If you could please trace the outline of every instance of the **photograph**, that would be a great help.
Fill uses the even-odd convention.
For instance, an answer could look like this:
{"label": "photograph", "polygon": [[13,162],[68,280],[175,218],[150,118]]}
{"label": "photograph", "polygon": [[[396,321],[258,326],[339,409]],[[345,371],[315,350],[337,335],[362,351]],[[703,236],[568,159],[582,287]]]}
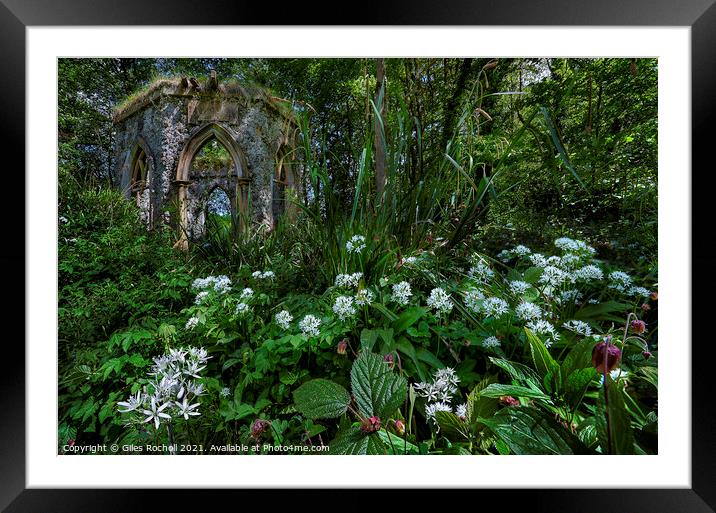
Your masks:
{"label": "photograph", "polygon": [[57,57],[57,434],[56,455],[231,456],[280,455],[502,456],[517,455],[659,456],[659,195],[659,59],[655,57],[266,57],[123,57]]}

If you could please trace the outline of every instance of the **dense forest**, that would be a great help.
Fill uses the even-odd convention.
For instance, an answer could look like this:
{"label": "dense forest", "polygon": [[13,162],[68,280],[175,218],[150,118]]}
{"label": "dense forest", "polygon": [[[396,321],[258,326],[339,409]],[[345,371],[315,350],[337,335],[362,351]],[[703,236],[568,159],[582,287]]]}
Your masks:
{"label": "dense forest", "polygon": [[[655,59],[505,59],[477,58],[303,59],[59,59],[58,64],[58,276],[59,454],[91,444],[116,444],[122,454],[131,446],[167,446],[163,453],[245,453],[242,444],[262,454],[655,454],[657,450],[658,274],[657,249],[657,63]],[[276,104],[295,129],[295,144],[287,158],[296,170],[296,188],[285,193],[286,211],[268,225],[240,218],[230,199],[211,195],[202,236],[178,246],[182,227],[172,222],[148,223],[116,173],[117,120],[159,83],[193,83],[207,91],[213,78]],[[191,165],[213,172],[232,166],[230,152],[214,138],[195,153]]]}

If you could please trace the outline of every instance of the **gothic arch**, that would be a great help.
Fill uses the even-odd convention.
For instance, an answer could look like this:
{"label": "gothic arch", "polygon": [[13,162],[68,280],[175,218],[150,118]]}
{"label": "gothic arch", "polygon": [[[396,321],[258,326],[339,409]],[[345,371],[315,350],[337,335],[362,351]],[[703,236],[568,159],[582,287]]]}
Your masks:
{"label": "gothic arch", "polygon": [[[181,152],[178,159],[175,183],[178,187],[178,197],[179,201],[181,230],[182,234],[179,245],[183,247],[187,246],[187,236],[193,223],[192,216],[205,216],[204,207],[210,193],[216,189],[216,183],[205,183],[204,187],[208,187],[208,195],[196,190],[199,186],[200,179],[192,175],[192,164],[196,155],[203,146],[212,139],[215,139],[225,147],[231,157],[233,166],[221,180],[221,188],[230,198],[232,210],[232,214],[245,214],[247,209],[250,180],[246,160],[236,141],[236,137],[227,129],[219,124],[212,122],[201,127],[193,133]],[[202,226],[196,226],[199,232],[203,231]]]}
{"label": "gothic arch", "polygon": [[122,177],[122,186],[124,194],[128,198],[134,198],[142,214],[143,221],[151,227],[154,219],[154,207],[153,202],[155,198],[152,190],[154,171],[154,159],[153,154],[148,144],[142,137],[138,137],[128,158],[125,164]]}

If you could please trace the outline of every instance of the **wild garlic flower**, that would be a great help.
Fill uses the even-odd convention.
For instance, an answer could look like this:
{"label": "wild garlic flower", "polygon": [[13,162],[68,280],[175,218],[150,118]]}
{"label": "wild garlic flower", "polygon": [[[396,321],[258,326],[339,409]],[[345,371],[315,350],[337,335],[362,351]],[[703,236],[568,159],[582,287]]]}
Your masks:
{"label": "wild garlic flower", "polygon": [[221,275],[217,276],[209,276],[205,278],[198,278],[193,281],[192,287],[199,290],[212,289],[218,293],[222,294],[228,292],[231,288],[231,280],[225,275]]}
{"label": "wild garlic flower", "polygon": [[249,305],[243,302],[239,302],[236,306],[235,313],[237,315],[242,315],[248,312],[249,310]]}
{"label": "wild garlic flower", "polygon": [[407,305],[412,295],[411,287],[409,283],[405,281],[399,283],[392,286],[392,299],[400,305],[403,306]]}
{"label": "wild garlic flower", "polygon": [[360,289],[357,293],[355,297],[355,304],[359,306],[365,306],[369,305],[373,302],[375,297],[372,291],[368,289]]}
{"label": "wild garlic flower", "polygon": [[553,266],[547,265],[543,270],[542,274],[539,279],[540,283],[550,286],[554,288],[558,287],[562,284],[569,279],[569,275],[557,267]]}
{"label": "wild garlic flower", "polygon": [[299,323],[299,327],[301,330],[303,335],[307,337],[314,336],[319,336],[320,332],[319,328],[321,324],[320,319],[313,315],[309,314],[304,317]]}
{"label": "wild garlic flower", "polygon": [[275,315],[275,321],[278,326],[285,330],[289,330],[290,324],[293,320],[293,317],[288,310],[283,310]]}
{"label": "wild garlic flower", "polygon": [[252,273],[252,277],[256,279],[272,279],[275,277],[275,273],[272,271],[266,271],[264,272],[260,271],[256,271]]}
{"label": "wild garlic flower", "polygon": [[438,287],[432,290],[427,300],[427,305],[435,310],[438,315],[449,313],[452,309],[453,305],[449,295],[443,289]]}
{"label": "wild garlic flower", "polygon": [[187,397],[184,397],[183,402],[174,402],[178,409],[178,415],[184,417],[187,421],[189,418],[189,416],[198,416],[201,414],[196,410],[200,405],[200,403],[189,404]]}
{"label": "wild garlic flower", "polygon": [[416,392],[419,396],[426,398],[428,402],[440,401],[441,402],[450,403],[453,395],[458,391],[457,386],[459,379],[453,368],[446,367],[435,372],[433,381],[417,383],[413,385]]}
{"label": "wild garlic flower", "polygon": [[603,279],[603,273],[601,269],[595,265],[590,264],[582,267],[572,272],[573,277],[578,281],[588,282],[593,281],[598,281]]}
{"label": "wild garlic flower", "polygon": [[125,409],[117,410],[121,413],[127,413],[138,409],[142,405],[143,401],[143,396],[141,391],[139,390],[135,396],[130,395],[126,402],[118,402],[117,404]]}
{"label": "wild garlic flower", "polygon": [[577,320],[572,320],[565,322],[562,326],[566,329],[583,336],[592,336],[592,330],[590,325],[583,321]]}
{"label": "wild garlic flower", "polygon": [[202,304],[203,302],[209,294],[209,292],[205,290],[203,290],[198,293],[195,298],[194,302],[197,306],[198,305]]}
{"label": "wild garlic flower", "polygon": [[465,420],[467,416],[467,406],[465,403],[458,405],[455,410],[455,414],[463,420]]}
{"label": "wild garlic flower", "polygon": [[504,299],[496,297],[491,297],[484,300],[482,304],[482,309],[483,313],[487,316],[491,316],[498,317],[505,314],[509,312],[509,305]]}
{"label": "wild garlic flower", "polygon": [[583,297],[582,291],[581,293],[578,289],[571,289],[563,291],[560,295],[557,302],[561,305],[572,304],[578,304],[579,300]]}
{"label": "wild garlic flower", "polygon": [[231,394],[231,392],[229,388],[227,387],[223,387],[220,392],[220,396],[223,397],[229,397]]}
{"label": "wild garlic flower", "polygon": [[495,257],[505,263],[510,262],[508,261],[512,258],[512,254],[510,251],[503,249],[503,250],[499,252]]}
{"label": "wild garlic flower", "polygon": [[485,283],[494,277],[494,272],[485,261],[479,260],[476,264],[469,269],[468,275],[475,280],[481,283]]}
{"label": "wild garlic flower", "polygon": [[501,346],[501,343],[499,339],[495,336],[490,336],[483,340],[482,345],[484,348],[491,349],[497,348]]}
{"label": "wild garlic flower", "polygon": [[559,335],[552,324],[545,320],[538,320],[534,321],[528,322],[526,326],[534,333],[538,335],[546,336],[548,337],[544,342],[545,347],[550,347],[553,343],[553,341],[559,340],[560,336]]}
{"label": "wild garlic flower", "polygon": [[537,320],[543,317],[543,313],[541,309],[538,305],[530,302],[521,302],[515,309],[516,315],[521,319],[526,321]]}
{"label": "wild garlic flower", "polygon": [[240,299],[242,300],[249,299],[252,297],[254,293],[253,289],[247,287],[243,289],[240,295]]}
{"label": "wild garlic flower", "polygon": [[555,240],[554,245],[566,253],[580,253],[593,254],[597,252],[583,241],[579,240],[575,240],[567,237],[563,237]]}
{"label": "wild garlic flower", "polygon": [[426,404],[425,411],[425,415],[427,420],[437,426],[437,421],[435,416],[438,411],[452,412],[452,408],[448,403],[442,402],[436,402],[432,403]]}
{"label": "wild garlic flower", "polygon": [[187,330],[191,330],[195,327],[196,327],[199,321],[199,317],[197,316],[191,316],[187,321],[185,325],[185,329]]}
{"label": "wild garlic flower", "polygon": [[345,287],[354,288],[358,286],[359,282],[363,275],[362,271],[351,274],[340,274],[336,276],[335,285],[339,287]]}
{"label": "wild garlic flower", "polygon": [[476,289],[471,289],[467,291],[466,290],[464,302],[467,307],[474,312],[479,313],[481,305],[480,301],[484,300],[485,296],[480,290]]}
{"label": "wild garlic flower", "polygon": [[148,405],[148,409],[143,409],[142,413],[147,416],[144,420],[143,423],[154,421],[155,428],[158,429],[162,419],[166,419],[171,420],[172,418],[169,414],[162,412],[171,404],[167,402],[158,406],[156,397],[152,396],[150,399],[150,404]]}
{"label": "wild garlic flower", "polygon": [[533,266],[540,267],[546,267],[547,263],[546,259],[542,254],[538,253],[534,253],[529,255],[529,259]]}
{"label": "wild garlic flower", "polygon": [[643,287],[637,286],[631,286],[626,292],[627,296],[644,297],[649,297],[651,293],[652,292]]}
{"label": "wild garlic flower", "polygon": [[365,242],[366,240],[364,236],[360,235],[354,235],[346,244],[346,250],[350,253],[360,253],[366,246]]}
{"label": "wild garlic flower", "polygon": [[348,296],[338,296],[332,308],[334,313],[338,316],[341,321],[345,321],[348,317],[355,316],[356,310],[353,304],[353,298]]}
{"label": "wild garlic flower", "polygon": [[413,265],[417,263],[417,258],[413,256],[411,256],[403,259],[403,264],[406,264]]}
{"label": "wild garlic flower", "polygon": [[526,256],[532,253],[531,249],[523,245],[517,245],[517,246],[513,248],[512,252],[516,255],[521,257]]}
{"label": "wild garlic flower", "polygon": [[527,291],[531,286],[529,283],[522,281],[516,280],[509,283],[509,287],[512,293],[516,295],[520,295]]}
{"label": "wild garlic flower", "polygon": [[627,274],[621,271],[612,271],[608,276],[609,282],[608,287],[619,291],[624,292],[628,289],[632,287],[632,281],[631,277]]}

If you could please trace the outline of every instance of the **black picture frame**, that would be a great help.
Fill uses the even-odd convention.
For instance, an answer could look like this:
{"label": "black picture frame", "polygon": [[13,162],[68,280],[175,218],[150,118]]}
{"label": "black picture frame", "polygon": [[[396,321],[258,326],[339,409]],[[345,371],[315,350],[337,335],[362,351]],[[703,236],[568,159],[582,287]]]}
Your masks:
{"label": "black picture frame", "polygon": [[[709,180],[713,167],[709,155],[714,138],[716,83],[716,0],[600,0],[558,0],[547,3],[527,0],[505,0],[436,2],[426,0],[370,2],[331,20],[316,20],[315,11],[300,3],[280,7],[274,2],[232,2],[225,0],[198,3],[190,0],[157,1],[125,0],[121,2],[109,0],[0,0],[0,61],[6,73],[0,96],[4,154],[16,156],[15,169],[24,169],[25,115],[25,30],[27,26],[104,25],[214,25],[280,24],[276,15],[279,10],[285,23],[342,25],[348,20],[357,25],[470,25],[681,26],[691,27],[692,115],[692,170],[669,170],[681,174],[692,183],[692,277],[692,294],[691,325],[683,327],[684,340],[668,342],[692,347],[692,487],[688,489],[562,489],[478,490],[455,493],[459,496],[479,497],[480,504],[509,495],[509,501],[500,501],[502,510],[606,512],[716,512],[716,418],[712,399],[716,394],[712,369],[714,358],[709,326],[714,266],[716,241],[713,235]],[[0,508],[7,512],[86,511],[127,512],[163,508],[184,509],[198,498],[207,505],[228,500],[230,504],[240,496],[243,506],[267,499],[267,491],[227,490],[134,490],[26,489],[25,482],[25,430],[25,355],[17,337],[5,336],[5,359],[13,365],[4,365],[0,377]],[[332,509],[367,509],[375,501],[364,498],[353,500],[343,490],[270,491],[271,510],[299,502],[315,508],[325,504]],[[4,228],[5,247],[0,259],[14,290],[24,290],[19,269],[28,272],[25,262],[25,224],[16,218]],[[5,315],[13,319],[25,318],[25,309],[33,306],[15,299]],[[14,184],[15,212],[24,212],[25,185],[19,180]],[[415,490],[408,494],[420,500],[426,491]],[[600,476],[594,475],[596,487]]]}

